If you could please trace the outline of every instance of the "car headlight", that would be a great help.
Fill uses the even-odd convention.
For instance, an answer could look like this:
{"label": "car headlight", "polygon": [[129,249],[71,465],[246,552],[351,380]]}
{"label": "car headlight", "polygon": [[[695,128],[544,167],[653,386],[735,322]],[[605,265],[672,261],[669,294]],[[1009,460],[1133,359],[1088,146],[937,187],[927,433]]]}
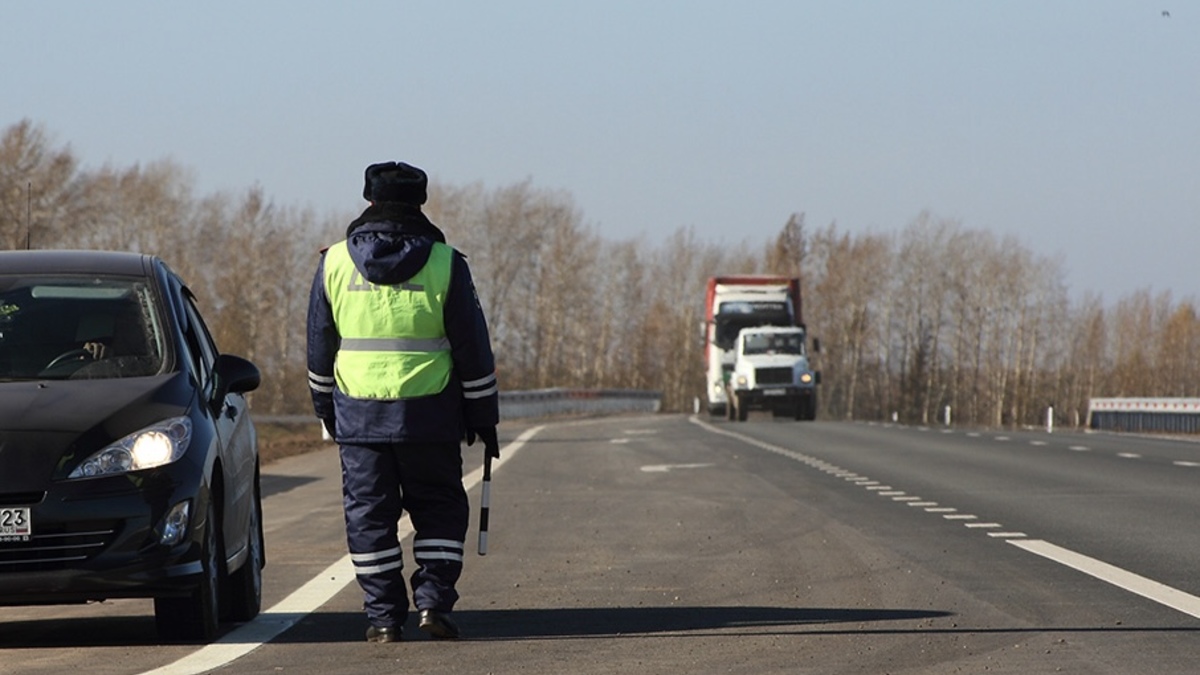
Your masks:
{"label": "car headlight", "polygon": [[125,437],[90,456],[70,473],[68,478],[86,478],[113,475],[155,467],[171,463],[183,456],[189,444],[192,428],[190,418],[177,416],[138,431]]}

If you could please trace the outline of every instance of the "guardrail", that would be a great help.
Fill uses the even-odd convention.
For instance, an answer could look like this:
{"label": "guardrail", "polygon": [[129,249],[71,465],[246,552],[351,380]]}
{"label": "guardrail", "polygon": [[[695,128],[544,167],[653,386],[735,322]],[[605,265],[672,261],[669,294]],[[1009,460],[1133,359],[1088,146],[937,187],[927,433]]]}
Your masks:
{"label": "guardrail", "polygon": [[501,419],[514,419],[569,414],[608,414],[630,412],[658,412],[661,408],[661,392],[641,390],[615,389],[578,389],[552,388],[552,389],[507,392],[501,392],[499,402]]}
{"label": "guardrail", "polygon": [[[551,389],[504,392],[499,393],[500,419],[534,418],[557,415],[610,414],[633,412],[660,412],[662,392],[642,390],[612,389],[581,389],[553,388]],[[278,415],[256,414],[253,419],[265,422],[294,423],[312,423],[316,428],[321,427],[314,416],[308,415]]]}
{"label": "guardrail", "polygon": [[1194,398],[1096,398],[1089,401],[1087,428],[1095,430],[1191,434],[1200,433],[1200,399]]}

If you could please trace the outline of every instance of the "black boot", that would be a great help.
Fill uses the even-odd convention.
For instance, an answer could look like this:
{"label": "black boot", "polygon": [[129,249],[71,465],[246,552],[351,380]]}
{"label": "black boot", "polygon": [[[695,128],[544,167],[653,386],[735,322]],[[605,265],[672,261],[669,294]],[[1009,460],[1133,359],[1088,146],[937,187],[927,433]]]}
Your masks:
{"label": "black boot", "polygon": [[437,639],[457,639],[460,635],[459,629],[448,613],[444,613],[429,609],[420,610],[419,629]]}
{"label": "black boot", "polygon": [[367,642],[380,643],[397,642],[402,640],[402,627],[380,627],[372,625],[368,629],[366,633],[366,638]]}

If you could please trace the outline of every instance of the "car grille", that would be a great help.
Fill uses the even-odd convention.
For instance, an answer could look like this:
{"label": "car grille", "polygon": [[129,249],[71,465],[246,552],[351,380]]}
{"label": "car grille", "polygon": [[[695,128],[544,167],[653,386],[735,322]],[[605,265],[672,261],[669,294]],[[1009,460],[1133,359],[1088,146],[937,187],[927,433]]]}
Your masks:
{"label": "car grille", "polygon": [[788,384],[792,384],[792,379],[793,371],[791,367],[772,367],[768,368],[760,368],[756,369],[756,381],[758,385]]}
{"label": "car grille", "polygon": [[116,531],[116,523],[98,523],[93,521],[81,524],[63,525],[40,529],[27,541],[0,541],[0,573],[11,572],[33,572],[65,569],[79,565],[101,552],[112,541]]}

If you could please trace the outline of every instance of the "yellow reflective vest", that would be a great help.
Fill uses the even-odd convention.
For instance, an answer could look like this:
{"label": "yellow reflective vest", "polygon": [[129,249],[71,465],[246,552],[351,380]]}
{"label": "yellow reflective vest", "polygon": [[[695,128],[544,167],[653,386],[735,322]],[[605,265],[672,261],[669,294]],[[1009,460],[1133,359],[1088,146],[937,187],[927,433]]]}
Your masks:
{"label": "yellow reflective vest", "polygon": [[324,265],[325,290],[341,340],[334,366],[334,373],[338,388],[348,396],[359,399],[398,400],[434,395],[444,390],[450,380],[452,365],[450,345],[445,333],[443,310],[449,288],[453,248],[435,241],[426,265],[411,279],[397,285],[382,285],[369,283],[356,268],[344,240],[327,249]]}

